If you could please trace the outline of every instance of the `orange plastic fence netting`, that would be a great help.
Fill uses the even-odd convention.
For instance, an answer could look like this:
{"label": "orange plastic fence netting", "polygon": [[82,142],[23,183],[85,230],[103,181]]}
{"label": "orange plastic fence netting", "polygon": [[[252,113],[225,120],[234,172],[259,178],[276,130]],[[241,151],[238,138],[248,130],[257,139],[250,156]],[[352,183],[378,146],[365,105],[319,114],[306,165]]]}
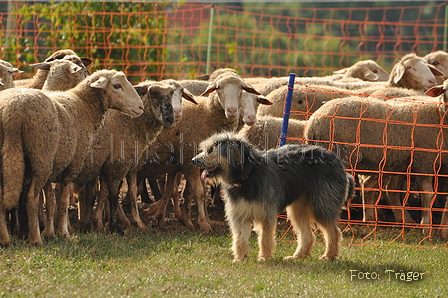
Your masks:
{"label": "orange plastic fence netting", "polygon": [[[429,97],[425,98],[411,97],[395,97],[384,100],[372,100],[369,95],[349,90],[334,90],[329,87],[315,86],[301,83],[299,77],[294,84],[290,118],[305,121],[308,131],[304,131],[299,135],[287,134],[287,141],[316,143],[334,151],[345,164],[348,171],[357,179],[356,196],[347,203],[347,209],[343,212],[341,222],[349,244],[361,244],[368,240],[376,240],[381,235],[391,242],[399,241],[417,247],[434,247],[434,242],[446,248],[448,244],[448,213],[447,188],[448,174],[445,161],[448,150],[446,135],[448,110],[446,104],[439,100],[430,101]],[[286,232],[281,239],[288,238]],[[324,104],[325,108],[317,109]]]}
{"label": "orange plastic fence netting", "polygon": [[178,4],[174,3],[126,2],[44,2],[0,1],[0,39],[2,43],[2,58],[9,61],[31,75],[33,71],[27,64],[41,61],[51,52],[61,48],[72,48],[79,54],[94,59],[93,69],[113,68],[125,71],[132,81],[137,82],[149,78],[190,78],[206,72],[208,62],[212,71],[221,66],[233,67],[243,76],[282,76],[294,71],[300,76],[324,75],[363,59],[373,59],[383,66],[392,65],[405,54],[411,52],[424,55],[432,51],[443,49],[445,36],[444,27],[446,3],[423,5],[396,6],[356,7],[349,3],[302,4],[298,3],[270,6],[257,6],[256,2],[233,6],[227,4],[205,5],[194,3]]}
{"label": "orange plastic fence netting", "polygon": [[[372,59],[388,71],[405,54],[413,52],[421,56],[436,50],[443,50],[446,42],[445,24],[447,1],[433,4],[386,6],[380,3],[365,3],[366,7],[354,7],[354,3],[285,3],[269,6],[250,3],[238,6],[226,4],[207,5],[194,3],[155,3],[134,1],[112,2],[80,2],[0,1],[0,25],[1,57],[25,72],[21,77],[30,77],[35,72],[28,64],[42,61],[52,52],[62,48],[71,48],[79,55],[93,59],[91,70],[110,68],[124,71],[134,84],[143,80],[167,78],[183,79],[206,73],[220,67],[233,67],[244,77],[257,76],[284,76],[294,71],[299,77],[331,74],[335,70],[349,66],[360,60]],[[359,201],[359,196],[348,204],[348,211],[344,212],[342,222],[353,243],[359,239],[356,228],[364,228],[361,239],[376,238],[378,228],[389,227],[393,230],[392,242],[399,239],[405,241],[411,239],[409,233],[427,228],[426,234],[413,237],[419,242],[433,241],[436,232],[447,229],[446,224],[441,224],[444,192],[442,188],[443,167],[438,167],[444,159],[446,148],[435,139],[432,147],[405,145],[396,146],[385,141],[378,145],[383,157],[376,168],[364,169],[355,164],[350,169],[354,175],[376,176],[379,178],[367,180],[366,191],[375,195],[368,205]],[[290,114],[305,120],[321,105],[316,94],[330,94],[330,100],[345,96],[340,91],[299,88],[305,96],[302,102],[306,109],[297,109]],[[414,172],[412,166],[421,154],[433,155],[433,171],[423,173],[432,178],[433,191],[418,189],[415,181],[422,173]],[[346,143],[329,140],[329,146],[338,145],[352,155],[348,157],[357,160],[364,149],[374,148],[374,144],[360,142],[362,130],[360,125],[352,134],[359,139]],[[408,155],[404,168],[389,170],[388,152],[407,151]],[[406,211],[416,223],[395,221],[393,210]],[[386,203],[387,192],[400,194],[400,206]],[[399,188],[389,188],[391,176],[400,176],[404,182]],[[423,211],[429,211],[429,227],[418,225]],[[428,206],[422,207],[418,194],[432,194]],[[418,123],[399,123],[383,122],[382,126],[405,125],[418,129]],[[437,123],[430,129],[439,129],[439,138],[443,139],[445,124]],[[373,218],[363,221],[363,207],[373,211]],[[363,118],[361,111],[356,121],[378,123],[371,117]],[[332,122],[333,130],[338,129],[336,120]],[[287,136],[298,139],[302,136]]]}

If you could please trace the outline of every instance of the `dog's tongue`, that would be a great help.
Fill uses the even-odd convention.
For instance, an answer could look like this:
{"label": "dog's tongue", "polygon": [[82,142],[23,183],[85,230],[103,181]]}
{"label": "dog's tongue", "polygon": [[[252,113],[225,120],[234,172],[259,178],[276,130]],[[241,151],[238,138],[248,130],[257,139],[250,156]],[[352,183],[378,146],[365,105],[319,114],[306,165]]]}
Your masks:
{"label": "dog's tongue", "polygon": [[210,170],[206,169],[204,170],[203,171],[201,175],[201,179],[204,180],[206,179],[207,175],[208,174]]}

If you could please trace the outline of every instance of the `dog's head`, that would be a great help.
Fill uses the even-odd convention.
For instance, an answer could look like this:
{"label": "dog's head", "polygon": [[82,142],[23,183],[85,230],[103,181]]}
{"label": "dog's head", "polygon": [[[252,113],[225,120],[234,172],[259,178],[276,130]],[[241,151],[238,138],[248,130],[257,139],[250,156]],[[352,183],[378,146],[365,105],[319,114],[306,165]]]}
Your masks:
{"label": "dog's head", "polygon": [[248,177],[253,165],[252,158],[252,147],[243,137],[233,133],[221,133],[213,136],[201,142],[200,147],[202,152],[193,158],[192,161],[195,165],[202,169],[201,179],[208,179],[212,184],[221,183],[219,182],[237,186]]}

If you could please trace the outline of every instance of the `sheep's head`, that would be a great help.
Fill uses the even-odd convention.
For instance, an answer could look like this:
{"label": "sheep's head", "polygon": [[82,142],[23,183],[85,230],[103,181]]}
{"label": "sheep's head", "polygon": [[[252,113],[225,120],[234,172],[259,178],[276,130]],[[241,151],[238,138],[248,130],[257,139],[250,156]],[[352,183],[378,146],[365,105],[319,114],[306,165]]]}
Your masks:
{"label": "sheep's head", "polygon": [[84,69],[85,76],[86,76],[90,75],[89,70],[88,72],[87,68],[92,62],[92,60],[88,58],[80,58],[73,50],[67,49],[63,49],[55,52],[46,58],[44,62],[50,62],[56,60],[64,59],[69,60],[76,64]]}
{"label": "sheep's head", "polygon": [[175,89],[172,99],[172,103],[175,117],[176,121],[179,121],[182,117],[182,98],[183,98],[195,104],[199,104],[195,101],[193,94],[176,81],[171,79],[167,79],[169,80],[164,80],[163,83],[168,84],[174,87]]}
{"label": "sheep's head", "polygon": [[432,65],[445,74],[445,76],[441,77],[436,77],[437,80],[441,79],[439,83],[443,83],[443,80],[448,78],[447,76],[448,74],[448,53],[444,51],[438,51],[430,53],[423,57],[426,62],[431,65]]}
{"label": "sheep's head", "polygon": [[441,85],[435,86],[429,89],[424,93],[427,95],[433,97],[437,97],[443,94],[443,96],[440,101],[446,104],[448,103],[448,79],[444,81],[445,82]]}
{"label": "sheep's head", "polygon": [[344,74],[343,78],[358,78],[365,81],[389,81],[389,74],[380,66],[376,62],[372,60],[366,60],[362,61],[359,61],[350,67],[333,72],[339,74]]}
{"label": "sheep's head", "polygon": [[64,60],[52,60],[51,62],[47,62],[37,63],[29,65],[37,69],[43,70],[47,70],[48,72],[47,78],[43,87],[42,88],[43,90],[60,91],[64,91],[73,88],[85,78],[85,75],[82,67],[68,60],[62,59]]}
{"label": "sheep's head", "polygon": [[[149,121],[153,121],[152,118],[163,126],[163,127],[168,128],[172,127],[174,124],[174,115],[172,102],[173,98],[176,88],[168,84],[163,83],[159,82],[144,82],[134,87],[142,99],[145,104],[145,113],[143,117]],[[148,116],[150,112],[152,115]]]}
{"label": "sheep's head", "polygon": [[430,88],[436,85],[436,81],[435,76],[443,76],[444,74],[439,70],[433,66],[427,63],[424,59],[419,57],[414,54],[408,54],[403,57],[393,68],[390,76],[389,83],[392,86],[401,87],[420,91],[425,91]]}
{"label": "sheep's head", "polygon": [[2,83],[0,86],[0,90],[2,90],[10,88],[14,88],[14,84],[13,80],[14,80],[13,76],[21,73],[23,72],[18,69],[13,67],[9,62],[2,60],[0,60],[0,78]]}
{"label": "sheep's head", "polygon": [[236,75],[229,73],[225,73],[212,82],[210,84],[202,94],[202,95],[206,95],[216,91],[218,96],[217,96],[219,103],[225,112],[227,118],[235,118],[239,116],[239,108],[242,103],[242,97],[243,91],[245,91],[253,94],[260,95],[260,93],[254,89],[251,85],[244,82],[242,78]]}
{"label": "sheep's head", "polygon": [[138,117],[143,113],[144,107],[143,103],[138,93],[127,79],[123,72],[111,70],[96,71],[95,76],[90,76],[88,81],[91,88],[103,89],[106,95],[108,108],[110,108],[118,110],[133,117]]}

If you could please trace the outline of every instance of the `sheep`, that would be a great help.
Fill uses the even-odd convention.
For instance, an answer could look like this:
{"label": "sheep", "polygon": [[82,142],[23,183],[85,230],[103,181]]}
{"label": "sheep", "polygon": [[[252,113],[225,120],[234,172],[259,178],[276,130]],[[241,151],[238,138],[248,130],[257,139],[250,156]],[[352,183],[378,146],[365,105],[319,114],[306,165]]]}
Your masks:
{"label": "sheep", "polygon": [[47,77],[41,90],[48,91],[65,91],[75,87],[79,83],[86,77],[86,73],[85,73],[83,68],[72,61],[72,60],[76,60],[77,57],[66,56],[63,60],[53,60],[50,62],[45,62],[29,65],[37,69],[48,71]]}
{"label": "sheep", "polygon": [[[163,201],[156,203],[165,206],[176,186],[172,184],[178,172],[182,172],[187,180],[187,189],[191,190],[190,195],[185,197],[185,208],[190,208],[191,199],[194,198],[198,209],[198,216],[197,223],[202,231],[209,232],[211,228],[206,217],[204,190],[199,171],[196,167],[189,162],[197,150],[197,145],[205,138],[218,131],[234,131],[237,127],[240,114],[239,107],[247,107],[248,105],[242,102],[243,89],[248,93],[259,94],[254,88],[242,80],[238,75],[227,73],[218,76],[216,80],[210,83],[203,95],[210,95],[206,97],[200,96],[195,99],[200,103],[196,106],[187,105],[183,107],[184,116],[173,129],[165,130],[157,137],[157,151],[152,155],[155,159],[148,161],[139,173],[140,177],[157,177],[159,173],[167,174],[169,183],[167,182]],[[189,228],[193,228],[188,210],[187,211],[182,214],[181,222]],[[249,105],[258,106],[258,97],[248,97],[244,99],[250,101]],[[164,206],[159,211],[160,220],[164,212]],[[170,152],[165,156],[167,147]],[[262,100],[261,104],[266,103]]]}
{"label": "sheep", "polygon": [[[101,194],[104,189],[108,190],[109,198],[111,219],[110,230],[123,233],[116,220],[117,212],[122,211],[118,205],[118,186],[120,181],[128,175],[128,192],[130,196],[131,212],[131,223],[141,228],[146,228],[141,220],[136,207],[136,173],[139,161],[143,159],[142,155],[148,151],[150,145],[162,130],[170,127],[182,117],[182,112],[174,112],[173,106],[179,106],[183,97],[192,102],[197,104],[191,94],[174,80],[165,80],[161,82],[146,81],[135,86],[145,104],[145,113],[137,119],[123,119],[122,115],[111,111],[106,115],[105,124],[100,130],[95,139],[95,150],[90,157],[91,161],[85,163],[85,167],[77,179],[77,183],[87,183],[88,189],[94,187],[97,176],[101,176]],[[83,229],[88,229],[90,217],[90,212],[93,206],[94,200],[92,195],[79,200],[82,207],[81,222]],[[102,219],[105,197],[100,194],[100,200],[94,218],[98,229],[103,228]],[[123,155],[117,157],[119,153]]]}
{"label": "sheep", "polygon": [[[377,87],[377,82],[387,81],[390,75],[373,60],[366,60],[364,61],[360,61],[349,67],[340,70],[334,71],[334,75],[318,77],[297,77],[295,81],[308,85],[319,85],[323,87],[328,87],[358,89],[374,86]],[[255,82],[251,81],[257,89],[262,95],[267,95],[273,91],[283,86],[287,85],[289,81],[289,77],[268,78],[268,80],[262,78],[256,85]]]}
{"label": "sheep", "polygon": [[126,78],[125,73],[109,70],[100,70],[86,78],[74,88],[64,92],[50,92],[33,89],[7,89],[0,93],[0,115],[2,154],[0,161],[2,172],[2,190],[0,204],[0,245],[8,246],[10,241],[6,225],[5,211],[17,205],[22,189],[23,182],[27,181],[26,206],[29,223],[29,240],[31,244],[42,245],[37,214],[40,191],[48,181],[61,183],[62,192],[59,203],[59,220],[58,231],[69,238],[67,211],[69,185],[81,170],[94,133],[98,130],[102,123],[104,115],[109,108],[116,109],[135,117],[143,113],[143,104],[138,94]]}
{"label": "sheep", "polygon": [[353,65],[347,68],[342,69],[334,72],[336,74],[335,78],[341,81],[348,80],[355,78],[365,81],[389,81],[389,74],[380,66],[376,62],[372,60],[364,60],[357,62]]}
{"label": "sheep", "polygon": [[[163,128],[170,128],[175,122],[172,100],[177,87],[168,83],[146,81],[134,86],[145,104],[143,115],[136,119],[131,119],[116,111],[109,111],[106,115],[103,126],[96,135],[91,153],[84,164],[84,168],[78,176],[76,182],[95,186],[95,182],[98,176],[100,177],[100,197],[97,209],[97,228],[103,228],[101,219],[105,200],[104,193],[108,194],[110,210],[110,220],[109,227],[112,232],[124,233],[117,223],[118,199],[120,183],[129,173],[135,172],[140,161],[151,144]],[[131,219],[140,228],[146,228],[138,214],[135,201],[136,197],[135,192],[136,181],[128,180],[128,192],[131,192],[131,210],[135,213]],[[90,212],[94,202],[92,198],[84,198],[79,200],[81,208],[83,208],[81,220],[84,229],[88,228],[88,222],[90,218]]]}
{"label": "sheep", "polygon": [[211,81],[215,81],[217,77],[222,75],[223,74],[228,73],[237,74],[237,73],[234,69],[230,68],[218,68],[209,75],[196,76],[196,78],[200,80]]}
{"label": "sheep", "polygon": [[[326,103],[311,116],[305,130],[305,137],[308,143],[317,142],[329,147],[332,151],[337,151],[341,159],[345,160],[353,170],[362,171],[380,170],[379,178],[386,178],[388,172],[408,172],[417,173],[416,183],[423,192],[421,198],[424,209],[421,221],[426,230],[430,228],[429,215],[428,211],[434,194],[432,176],[418,174],[431,174],[441,166],[445,166],[440,150],[446,150],[448,146],[448,140],[442,133],[441,119],[446,119],[446,111],[448,80],[442,86],[434,87],[427,91],[428,95],[435,96],[441,94],[434,92],[442,89],[445,93],[440,102],[430,101],[426,99],[406,101],[402,100],[394,100],[384,101],[375,99],[353,98],[336,99]],[[407,212],[400,210],[394,209],[395,216],[405,222],[413,221]],[[395,193],[390,193],[391,201],[400,202]],[[395,184],[401,179],[395,179],[391,182]]]}
{"label": "sheep", "polygon": [[22,71],[18,70],[19,69],[13,67],[9,62],[2,60],[0,60],[0,91],[3,90],[10,88],[14,88],[15,86],[13,78],[13,76],[22,73]]}
{"label": "sheep", "polygon": [[183,86],[183,87],[189,91],[195,96],[200,96],[207,88],[210,83],[209,81],[193,80],[181,80],[177,82]]}
{"label": "sheep", "polygon": [[[352,87],[352,89],[336,88],[323,82],[319,83],[314,86],[300,84],[301,78],[294,88],[291,111],[298,111],[302,113],[292,113],[292,117],[298,119],[305,120],[318,108],[325,102],[337,98],[341,98],[356,95],[370,95],[384,99],[391,96],[400,95],[404,96],[421,94],[429,88],[435,85],[435,78],[433,73],[440,74],[440,72],[432,66],[427,64],[423,59],[413,54],[408,54],[403,57],[393,68],[388,82],[374,87],[369,86],[358,89],[359,86],[346,83],[347,87]],[[259,115],[269,115],[279,117],[283,114],[284,101],[288,88],[284,86],[268,94],[267,98],[274,103],[272,106],[261,106],[258,112]]]}
{"label": "sheep", "polygon": [[[253,145],[260,150],[266,150],[276,148],[281,134],[283,123],[283,118],[264,116],[258,118],[257,122],[251,126],[246,125],[237,133],[243,136]],[[295,143],[302,144],[304,139],[303,133],[305,129],[306,121],[302,121],[293,119],[289,119],[287,137],[290,143]]]}
{"label": "sheep", "polygon": [[[82,67],[86,77],[90,74],[86,67],[88,66],[93,62],[88,58],[82,58],[78,57],[74,51],[69,49],[62,49],[64,50],[59,50],[55,52],[44,60],[44,62],[50,62],[54,60],[63,59],[69,60],[73,62],[79,66]],[[26,79],[18,80],[14,81],[16,87],[25,88],[41,89],[45,83],[48,74],[48,70],[38,69],[35,75],[30,79]]]}
{"label": "sheep", "polygon": [[443,80],[448,79],[448,53],[444,51],[438,51],[427,54],[423,58],[428,64],[432,65],[445,74],[442,76],[438,76],[436,77],[438,85],[439,84],[443,84]]}

